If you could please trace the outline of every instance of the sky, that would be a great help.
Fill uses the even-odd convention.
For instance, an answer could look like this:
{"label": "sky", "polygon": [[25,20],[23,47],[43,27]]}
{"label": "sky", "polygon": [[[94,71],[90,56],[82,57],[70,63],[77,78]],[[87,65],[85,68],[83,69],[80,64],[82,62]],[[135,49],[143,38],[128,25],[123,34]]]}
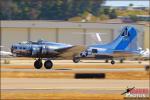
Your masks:
{"label": "sky", "polygon": [[150,4],[149,0],[107,0],[105,3],[105,5],[112,6],[128,6],[131,2],[134,6],[135,7],[140,7],[138,6],[143,7],[149,7],[149,2]]}

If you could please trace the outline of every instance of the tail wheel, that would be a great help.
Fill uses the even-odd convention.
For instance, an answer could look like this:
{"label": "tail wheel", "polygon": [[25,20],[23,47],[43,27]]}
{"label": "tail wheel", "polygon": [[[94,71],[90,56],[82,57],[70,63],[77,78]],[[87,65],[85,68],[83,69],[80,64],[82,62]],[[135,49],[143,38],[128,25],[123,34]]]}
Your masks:
{"label": "tail wheel", "polygon": [[47,69],[51,69],[53,66],[53,64],[51,60],[47,60],[46,62],[45,60],[44,67]]}
{"label": "tail wheel", "polygon": [[73,59],[72,59],[74,63],[78,63],[80,60],[80,58],[76,52],[73,56]]}
{"label": "tail wheel", "polygon": [[112,65],[116,63],[115,62],[113,59],[111,62]]}
{"label": "tail wheel", "polygon": [[80,58],[78,57],[74,57],[73,60],[74,63],[78,63],[80,60]]}
{"label": "tail wheel", "polygon": [[42,60],[39,59],[34,62],[34,66],[36,69],[40,69],[41,68],[43,64],[42,65]]}

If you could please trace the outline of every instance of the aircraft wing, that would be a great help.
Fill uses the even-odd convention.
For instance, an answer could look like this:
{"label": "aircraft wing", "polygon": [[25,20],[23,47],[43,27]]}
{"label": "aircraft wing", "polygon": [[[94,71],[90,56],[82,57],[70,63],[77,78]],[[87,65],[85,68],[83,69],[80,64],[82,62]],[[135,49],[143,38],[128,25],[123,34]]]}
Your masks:
{"label": "aircraft wing", "polygon": [[75,54],[78,54],[85,50],[86,47],[85,46],[75,45],[77,46],[73,46],[68,48],[59,49],[55,51],[59,52],[59,54],[56,59],[72,59]]}

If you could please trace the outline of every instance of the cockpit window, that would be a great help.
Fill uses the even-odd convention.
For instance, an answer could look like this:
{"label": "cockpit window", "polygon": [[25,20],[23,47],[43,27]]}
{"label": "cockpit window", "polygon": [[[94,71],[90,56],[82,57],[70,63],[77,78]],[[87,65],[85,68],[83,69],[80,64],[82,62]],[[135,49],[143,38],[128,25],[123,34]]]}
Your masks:
{"label": "cockpit window", "polygon": [[92,49],[92,53],[97,53],[98,52],[97,49]]}
{"label": "cockpit window", "polygon": [[22,41],[24,42],[20,42],[19,44],[30,44],[30,42],[26,41]]}
{"label": "cockpit window", "polygon": [[14,46],[11,48],[18,49],[16,48],[18,47]]}
{"label": "cockpit window", "polygon": [[34,44],[38,44],[40,43],[34,42],[31,43]]}

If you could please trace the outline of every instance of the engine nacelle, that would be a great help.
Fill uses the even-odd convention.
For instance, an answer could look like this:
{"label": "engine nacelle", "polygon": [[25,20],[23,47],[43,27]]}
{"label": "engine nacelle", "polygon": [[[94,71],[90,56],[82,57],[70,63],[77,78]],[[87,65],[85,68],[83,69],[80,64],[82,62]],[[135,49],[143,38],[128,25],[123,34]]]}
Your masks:
{"label": "engine nacelle", "polygon": [[34,56],[39,55],[41,51],[41,48],[39,47],[32,47],[31,50],[31,55]]}
{"label": "engine nacelle", "polygon": [[49,47],[44,45],[43,45],[39,47],[34,46],[36,47],[32,47],[31,52],[32,50],[32,56],[43,55],[48,55],[55,54],[58,53]]}

